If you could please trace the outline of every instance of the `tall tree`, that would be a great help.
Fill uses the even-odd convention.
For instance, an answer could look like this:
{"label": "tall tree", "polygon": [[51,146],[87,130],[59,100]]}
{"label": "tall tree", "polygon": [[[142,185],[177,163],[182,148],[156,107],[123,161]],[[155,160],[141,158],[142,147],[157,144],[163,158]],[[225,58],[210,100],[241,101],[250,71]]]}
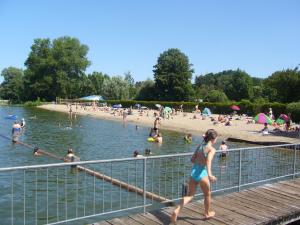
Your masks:
{"label": "tall tree", "polygon": [[142,100],[147,101],[156,100],[155,91],[155,84],[153,80],[148,79],[145,81],[143,81],[136,84],[138,90],[137,93],[136,99],[138,100]]}
{"label": "tall tree", "polygon": [[0,96],[4,99],[10,100],[15,103],[18,103],[22,101],[23,95],[23,71],[24,70],[13,67],[10,67],[3,69],[1,73],[1,76],[3,76],[4,80],[0,86]]}
{"label": "tall tree", "polygon": [[70,98],[79,96],[72,96],[74,85],[70,83],[80,79],[85,76],[84,72],[90,63],[87,58],[88,48],[87,46],[80,43],[78,39],[69,37],[60,37],[62,38],[54,39],[52,43],[49,39],[38,39],[34,40],[34,44],[32,45],[30,54],[25,63],[27,69],[25,72],[25,84],[26,90],[29,90],[28,95],[28,99],[35,99],[39,97],[46,100],[54,100],[55,97]]}
{"label": "tall tree", "polygon": [[193,96],[193,91],[191,81],[192,75],[194,71],[191,68],[192,64],[189,63],[189,58],[178,49],[172,48],[162,53],[158,58],[157,63],[154,67],[155,89],[156,87],[157,96],[159,100],[172,100],[177,101],[188,100]]}
{"label": "tall tree", "polygon": [[129,86],[127,82],[120,76],[114,76],[109,79],[105,79],[103,85],[103,95],[105,99],[114,100],[127,100],[129,97]]}
{"label": "tall tree", "polygon": [[137,91],[135,85],[135,83],[130,71],[129,71],[124,74],[125,76],[125,82],[126,80],[129,86],[129,99],[134,99],[136,95]]}
{"label": "tall tree", "polygon": [[238,69],[236,70],[228,70],[221,72],[215,74],[211,73],[205,75],[197,76],[195,80],[195,86],[203,89],[214,90],[218,90],[223,91],[230,100],[235,100],[248,99],[252,98],[253,94],[253,81],[251,77],[245,72]]}
{"label": "tall tree", "polygon": [[264,94],[268,96],[269,99],[276,101],[288,103],[286,102],[295,102],[300,100],[300,72],[297,67],[294,69],[289,69],[275,72],[264,81],[264,88],[265,86]]}

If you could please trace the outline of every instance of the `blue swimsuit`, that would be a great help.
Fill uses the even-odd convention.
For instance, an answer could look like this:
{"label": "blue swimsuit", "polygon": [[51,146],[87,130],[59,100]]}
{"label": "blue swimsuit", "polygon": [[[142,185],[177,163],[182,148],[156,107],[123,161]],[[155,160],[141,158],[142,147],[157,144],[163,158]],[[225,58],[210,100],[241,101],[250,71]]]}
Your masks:
{"label": "blue swimsuit", "polygon": [[[206,176],[208,176],[207,169],[206,170],[206,165],[201,165],[197,162],[195,162],[192,168],[191,175],[192,179],[197,182],[201,181],[202,178]],[[196,152],[199,151],[199,152],[204,154],[205,158],[207,157],[207,153],[204,152],[204,148],[206,147],[206,144],[202,144],[197,148]]]}

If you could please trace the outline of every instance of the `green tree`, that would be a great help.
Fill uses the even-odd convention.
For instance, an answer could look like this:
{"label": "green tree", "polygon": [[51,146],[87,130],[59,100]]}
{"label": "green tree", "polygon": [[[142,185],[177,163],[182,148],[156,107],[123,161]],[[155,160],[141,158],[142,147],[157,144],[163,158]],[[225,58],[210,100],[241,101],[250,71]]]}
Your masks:
{"label": "green tree", "polygon": [[156,91],[159,100],[172,100],[176,101],[189,100],[193,95],[193,91],[191,81],[193,70],[189,61],[188,57],[184,54],[178,49],[172,48],[162,53],[158,58],[157,63],[154,67],[153,73],[154,71],[155,85]]}
{"label": "green tree", "polygon": [[228,99],[225,93],[221,91],[217,90],[213,90],[211,91],[205,96],[204,100],[207,102],[224,102],[228,101]]}
{"label": "green tree", "polygon": [[[215,74],[211,73],[204,75],[197,76],[195,79],[195,86],[203,89],[214,90],[218,90],[223,91],[230,100],[234,100],[238,101],[242,99],[251,99],[253,96],[253,81],[251,77],[245,72],[238,69],[236,70],[228,70],[221,72]],[[257,82],[257,80],[254,81]]]}
{"label": "green tree", "polygon": [[136,86],[135,88],[135,83],[130,71],[129,71],[124,74],[125,76],[125,81],[127,81],[129,88],[129,99],[134,99],[136,97],[137,91]]}
{"label": "green tree", "polygon": [[31,100],[35,99],[39,97],[46,100],[53,100],[57,97],[66,98],[73,98],[78,97],[77,92],[72,89],[76,86],[72,82],[76,82],[85,76],[84,72],[90,63],[87,58],[88,48],[87,46],[80,43],[78,39],[69,37],[62,37],[53,40],[53,42],[48,39],[35,39],[34,43],[31,47],[31,51],[25,63],[26,68],[25,75],[25,80],[24,84],[28,94],[27,98]]}
{"label": "green tree", "polygon": [[109,76],[100,72],[93,72],[92,74],[88,76],[89,79],[92,83],[92,93],[90,94],[97,95],[103,95],[103,87],[104,81],[105,79],[109,79]]}
{"label": "green tree", "polygon": [[5,99],[10,100],[15,103],[18,103],[22,101],[23,91],[24,91],[23,80],[23,71],[24,70],[13,67],[10,67],[3,69],[1,73],[1,76],[3,76],[4,80],[0,86],[0,94],[1,98]]}
{"label": "green tree", "polygon": [[114,76],[109,79],[105,79],[103,85],[103,95],[105,99],[112,100],[128,100],[129,96],[129,86],[127,82],[120,76]]}
{"label": "green tree", "polygon": [[264,85],[266,89],[265,94],[271,99],[270,95],[276,96],[274,100],[286,103],[292,102],[296,102],[300,100],[300,72],[297,67],[294,69],[289,69],[275,72],[264,81]]}
{"label": "green tree", "polygon": [[153,80],[147,79],[148,80],[137,83],[137,85],[136,85],[138,90],[137,93],[136,100],[142,100],[147,101],[156,100],[155,88],[155,84]]}

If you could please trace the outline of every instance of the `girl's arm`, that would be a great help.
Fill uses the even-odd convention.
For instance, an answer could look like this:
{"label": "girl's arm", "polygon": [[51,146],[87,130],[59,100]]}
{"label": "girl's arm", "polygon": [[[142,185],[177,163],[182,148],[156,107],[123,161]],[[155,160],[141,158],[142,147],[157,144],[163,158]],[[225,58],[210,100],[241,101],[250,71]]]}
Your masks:
{"label": "girl's arm", "polygon": [[211,147],[208,153],[207,158],[206,164],[207,168],[208,176],[210,181],[211,180],[212,182],[216,181],[216,177],[212,175],[211,168],[212,158],[213,160],[214,155],[216,150],[212,147]]}

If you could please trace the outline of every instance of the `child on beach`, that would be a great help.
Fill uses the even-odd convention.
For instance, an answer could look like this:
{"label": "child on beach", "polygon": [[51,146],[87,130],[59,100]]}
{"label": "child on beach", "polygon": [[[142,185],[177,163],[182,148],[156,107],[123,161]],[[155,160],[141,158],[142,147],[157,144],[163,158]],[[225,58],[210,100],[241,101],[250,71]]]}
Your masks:
{"label": "child on beach", "polygon": [[188,187],[188,192],[187,196],[183,197],[180,203],[175,209],[172,214],[171,219],[171,223],[176,223],[178,214],[179,214],[183,207],[191,201],[196,192],[196,187],[199,185],[203,192],[204,196],[204,206],[205,210],[204,213],[206,220],[214,216],[215,212],[210,210],[211,199],[210,182],[214,182],[217,180],[215,176],[213,176],[211,170],[212,165],[212,160],[214,156],[216,149],[212,146],[216,143],[217,137],[217,132],[213,129],[209,129],[205,134],[203,142],[198,146],[191,159],[191,162],[194,164],[191,172],[191,176],[189,180]]}
{"label": "child on beach", "polygon": [[263,136],[264,135],[268,135],[269,133],[268,124],[266,123],[264,123],[264,127],[261,131]]}

